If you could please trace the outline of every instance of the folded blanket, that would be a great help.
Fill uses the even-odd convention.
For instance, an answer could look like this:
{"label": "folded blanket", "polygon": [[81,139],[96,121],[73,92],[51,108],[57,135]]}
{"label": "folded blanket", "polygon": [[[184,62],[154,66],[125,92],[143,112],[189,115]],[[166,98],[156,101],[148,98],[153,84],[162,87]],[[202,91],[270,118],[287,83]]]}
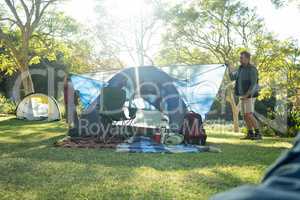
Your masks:
{"label": "folded blanket", "polygon": [[140,136],[138,137],[133,137],[129,139],[126,143],[124,143],[117,145],[117,147],[116,151],[119,152],[125,152],[146,153],[189,153],[194,152],[192,153],[199,152],[221,152],[220,149],[213,147],[208,146],[188,145],[181,144],[179,145],[169,145],[159,144],[147,137]]}

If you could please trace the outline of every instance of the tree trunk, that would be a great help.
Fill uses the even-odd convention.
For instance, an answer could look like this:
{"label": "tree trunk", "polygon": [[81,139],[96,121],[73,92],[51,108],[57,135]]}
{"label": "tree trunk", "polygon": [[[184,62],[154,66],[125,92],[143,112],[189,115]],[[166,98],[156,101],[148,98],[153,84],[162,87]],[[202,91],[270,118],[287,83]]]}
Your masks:
{"label": "tree trunk", "polygon": [[22,47],[20,61],[19,59],[21,75],[23,87],[24,87],[25,95],[32,93],[34,93],[34,87],[31,75],[29,69],[29,41],[31,33],[30,27],[26,27],[26,28],[24,31],[22,38]]}
{"label": "tree trunk", "polygon": [[233,126],[234,132],[239,132],[239,110],[237,105],[233,105],[232,103],[231,108],[232,108],[233,122]]}
{"label": "tree trunk", "polygon": [[20,72],[21,72],[22,83],[24,88],[25,95],[32,93],[34,93],[34,87],[31,75],[29,71],[28,66],[27,69],[25,69],[21,68]]}
{"label": "tree trunk", "polygon": [[234,91],[230,90],[228,92],[227,101],[230,103],[232,112],[233,122],[233,128],[234,132],[239,132],[239,105],[237,104],[236,103],[233,92]]}

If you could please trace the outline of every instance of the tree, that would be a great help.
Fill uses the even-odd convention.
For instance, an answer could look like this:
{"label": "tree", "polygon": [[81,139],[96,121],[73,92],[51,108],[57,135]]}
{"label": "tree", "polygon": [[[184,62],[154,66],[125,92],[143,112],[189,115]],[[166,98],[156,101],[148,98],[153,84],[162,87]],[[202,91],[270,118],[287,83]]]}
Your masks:
{"label": "tree", "polygon": [[272,115],[272,119],[268,119],[258,114],[257,115],[260,119],[278,132],[283,134],[287,134],[287,120],[292,111],[299,111],[300,105],[299,99],[300,79],[300,50],[296,41],[290,40],[277,40],[271,33],[257,38],[255,45],[255,53],[253,60],[259,68],[260,74],[260,84],[262,88],[260,94],[259,99],[267,99],[271,97],[276,97],[277,108],[274,113],[268,113]]}
{"label": "tree", "polygon": [[[278,100],[290,102],[293,104],[296,103],[297,90],[300,85],[300,49],[296,41],[290,40],[278,40],[271,34],[260,37],[258,37],[255,43],[255,48],[256,52],[253,61],[259,66],[260,72],[260,81],[263,86],[260,97],[262,99],[269,98],[275,91]],[[299,106],[295,104],[294,106]]]}
{"label": "tree", "polygon": [[159,9],[161,8],[160,2],[155,0],[146,0],[136,1],[133,3],[139,4],[139,9],[134,11],[136,13],[128,13],[128,16],[123,16],[115,15],[111,11],[106,9],[112,1],[108,0],[104,1],[99,1],[99,5],[97,9],[102,11],[97,12],[99,13],[97,27],[98,42],[106,52],[100,52],[104,54],[108,52],[115,60],[119,60],[123,65],[122,56],[123,55],[127,56],[134,64],[142,66],[148,64],[154,64],[154,59],[153,50],[158,47],[159,41],[156,40],[159,35],[158,31],[161,25],[160,20],[155,13]]}
{"label": "tree", "polygon": [[159,54],[155,59],[156,64],[160,66],[172,65],[181,64],[190,65],[202,63],[211,64],[213,64],[217,62],[215,58],[210,54],[206,52],[200,50],[196,48],[192,49],[190,49],[183,47],[177,46],[176,44],[175,48],[172,43],[170,44],[164,44],[165,48],[162,48],[159,53]]}
{"label": "tree", "polygon": [[[226,0],[218,0],[214,1],[206,0],[201,1],[193,1],[188,5],[176,5],[167,11],[164,16],[167,26],[167,34],[165,38],[168,42],[176,42],[176,44],[180,44],[182,49],[191,49],[195,48],[202,52],[206,52],[210,54],[220,63],[228,62],[232,65],[238,66],[237,60],[238,52],[243,49],[251,47],[256,36],[263,33],[263,24],[261,19],[256,15],[255,10],[248,8],[238,1]],[[238,103],[234,97],[233,90],[233,85],[229,83],[228,77],[226,78],[227,86],[226,99],[230,104],[233,112],[234,130],[239,131],[238,121],[239,111]]]}
{"label": "tree", "polygon": [[11,60],[15,66],[21,73],[23,86],[26,94],[34,92],[34,88],[31,76],[28,70],[29,65],[32,60],[36,58],[31,49],[34,45],[34,40],[39,37],[39,34],[35,32],[39,29],[42,30],[43,23],[42,23],[45,18],[45,14],[49,7],[55,4],[59,0],[20,0],[16,1],[12,0],[5,0],[5,3],[1,4],[2,9],[0,15],[1,26],[0,27],[0,38],[1,44],[5,49],[12,59]]}

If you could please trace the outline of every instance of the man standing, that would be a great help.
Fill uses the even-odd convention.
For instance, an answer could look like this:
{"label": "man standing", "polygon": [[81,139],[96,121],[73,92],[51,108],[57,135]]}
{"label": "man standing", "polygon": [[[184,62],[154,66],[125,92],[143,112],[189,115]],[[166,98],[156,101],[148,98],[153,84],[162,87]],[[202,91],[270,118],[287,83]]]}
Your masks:
{"label": "man standing", "polygon": [[253,114],[254,112],[255,99],[258,95],[258,72],[255,66],[250,63],[251,55],[248,51],[244,51],[240,53],[240,65],[237,71],[233,71],[232,66],[228,66],[229,73],[231,80],[235,80],[235,95],[239,97],[241,102],[241,109],[243,114],[247,129],[248,129],[246,137],[242,139],[251,139],[255,140],[262,139],[262,137],[259,131],[257,122]]}

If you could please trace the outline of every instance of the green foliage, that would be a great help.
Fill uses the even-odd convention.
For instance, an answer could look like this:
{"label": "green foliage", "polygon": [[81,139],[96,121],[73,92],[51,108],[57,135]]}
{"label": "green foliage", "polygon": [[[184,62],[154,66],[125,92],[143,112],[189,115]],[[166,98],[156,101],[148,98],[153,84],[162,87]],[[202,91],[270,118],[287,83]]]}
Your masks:
{"label": "green foliage", "polygon": [[300,110],[296,111],[295,109],[295,111],[291,111],[288,116],[288,129],[287,136],[293,137],[297,135],[298,132],[300,132]]}
{"label": "green foliage", "polygon": [[14,102],[6,98],[4,95],[0,94],[0,114],[13,114],[15,113],[16,105]]}
{"label": "green foliage", "polygon": [[[300,85],[300,52],[296,41],[290,40],[279,40],[272,34],[265,31],[263,20],[257,16],[255,9],[248,8],[242,1],[220,0],[213,1],[209,0],[193,1],[187,5],[177,5],[168,9],[163,16],[168,28],[163,41],[164,47],[160,52],[159,63],[171,63],[170,61],[187,63],[192,62],[205,62],[210,63],[211,60],[221,63],[227,62],[232,65],[238,66],[239,54],[242,50],[250,50],[253,56],[253,62],[258,67],[261,90],[259,100],[266,100],[274,97],[284,106],[291,104],[296,107],[297,89]],[[227,76],[221,90],[226,90],[226,99],[234,105],[237,105],[236,100],[230,98],[233,91],[231,85],[228,85],[229,81]],[[286,111],[277,110],[272,117],[283,117],[287,114]],[[265,135],[273,135],[267,127]]]}
{"label": "green foliage", "polygon": [[156,57],[156,63],[160,66],[170,65],[175,64],[189,64],[187,65],[196,64],[212,64],[217,62],[209,53],[201,51],[200,50],[195,48],[191,50],[187,49],[189,48],[184,48],[178,49],[170,47],[171,48],[163,48],[160,52],[159,56]]}
{"label": "green foliage", "polygon": [[[38,64],[42,61],[55,61],[60,62],[64,64],[68,67],[68,71],[79,73],[90,71],[95,66],[92,64],[94,59],[92,56],[92,48],[90,43],[86,39],[74,40],[75,41],[69,40],[68,36],[76,34],[77,29],[73,23],[69,28],[65,27],[60,33],[61,37],[55,31],[55,36],[43,33],[35,32],[32,37],[29,44],[29,50],[31,56],[29,60],[29,65],[34,65]],[[5,71],[7,75],[11,75],[18,70],[14,58],[6,48],[0,44],[0,70]],[[15,45],[18,47],[20,43],[19,34],[16,32],[11,32],[12,37],[14,37],[16,41]],[[70,21],[70,19],[66,17],[61,23]],[[63,17],[60,15],[59,20]],[[71,32],[64,32],[69,31]]]}
{"label": "green foliage", "polygon": [[[300,52],[299,48],[295,42],[290,40],[285,40],[281,41],[277,39],[275,39],[273,35],[269,34],[264,36],[257,37],[255,45],[256,51],[253,60],[256,64],[259,70],[259,76],[260,84],[262,87],[259,98],[260,100],[269,98],[272,96],[276,96],[276,101],[280,103],[282,107],[288,107],[292,110],[299,106],[298,98],[299,94],[300,78],[300,71],[299,64]],[[288,111],[285,109],[282,110],[278,109],[272,112],[271,118],[279,117],[284,119],[288,114],[291,120],[296,118],[294,113],[285,113]],[[287,131],[283,136],[295,136],[296,132],[297,126],[289,126]]]}
{"label": "green foliage", "polygon": [[[48,60],[49,61],[57,61],[59,56],[63,54],[67,60],[68,59],[73,60],[74,56],[74,49],[76,48],[72,43],[73,39],[77,43],[76,36],[79,36],[79,24],[72,18],[67,16],[62,12],[56,10],[55,1],[47,2],[50,3],[46,6],[46,2],[38,0],[40,1],[32,1],[24,5],[20,2],[16,2],[16,11],[18,15],[22,16],[20,20],[21,22],[16,24],[10,23],[13,21],[17,21],[11,13],[10,9],[6,6],[1,9],[0,16],[1,20],[0,21],[1,38],[0,45],[0,70],[5,71],[8,76],[22,68],[26,68],[31,65],[38,64],[42,61]],[[32,15],[31,17],[21,15],[23,15],[26,11],[26,5],[29,6],[33,4],[40,4],[39,9],[36,5],[31,7]],[[25,27],[25,23],[27,28],[23,30],[22,21]],[[82,62],[80,64],[85,65],[87,64]],[[44,12],[39,13],[40,9]],[[90,53],[90,50],[85,53]]]}
{"label": "green foliage", "polygon": [[94,58],[92,56],[92,48],[89,42],[85,40],[80,40],[72,42],[67,43],[69,44],[64,44],[63,49],[64,49],[63,58],[63,62],[69,67],[68,71],[76,73],[82,73],[90,71],[94,68],[93,63]]}
{"label": "green foliage", "polygon": [[[265,137],[274,137],[278,135],[273,129],[265,125],[261,125],[260,128],[260,133]],[[242,127],[241,130],[242,133],[246,135],[248,131],[249,130],[245,127]]]}
{"label": "green foliage", "polygon": [[5,71],[7,75],[11,75],[16,71],[15,67],[15,63],[14,63],[13,59],[11,59],[9,55],[4,51],[6,50],[4,50],[0,52],[0,71]]}
{"label": "green foliage", "polygon": [[299,66],[298,59],[300,55],[300,51],[294,41],[286,40],[282,41],[275,39],[273,35],[269,34],[264,36],[257,36],[255,44],[255,55],[253,56],[253,60],[259,70],[260,79],[260,83],[263,87],[261,91],[260,99],[269,98],[276,91],[276,97],[280,100],[284,99],[288,96],[292,99],[296,94],[296,89],[300,84],[300,79]]}
{"label": "green foliage", "polygon": [[260,127],[260,130],[263,136],[270,136],[274,137],[274,136],[278,135],[273,129],[267,126],[263,125],[264,126]]}
{"label": "green foliage", "polygon": [[202,1],[193,1],[188,6],[184,5],[178,5],[171,8],[163,15],[167,25],[167,32],[164,38],[164,43],[166,47],[169,47],[171,42],[176,49],[192,49],[196,48],[200,52],[205,52],[210,54],[210,57],[212,57],[219,62],[223,63],[228,60],[231,64],[235,64],[237,60],[237,55],[240,50],[244,48],[250,47],[256,35],[262,33],[262,21],[256,14],[254,10],[250,9],[238,1],[230,1],[218,0],[214,1],[208,0]]}
{"label": "green foliage", "polygon": [[[0,71],[5,71],[7,75],[11,75],[18,70],[17,68],[16,61],[11,51],[7,48],[6,47],[4,41],[0,40]],[[20,35],[19,31],[11,31],[6,27],[5,27],[1,30],[5,33],[11,38],[12,42],[13,45],[17,48],[19,47]]]}

